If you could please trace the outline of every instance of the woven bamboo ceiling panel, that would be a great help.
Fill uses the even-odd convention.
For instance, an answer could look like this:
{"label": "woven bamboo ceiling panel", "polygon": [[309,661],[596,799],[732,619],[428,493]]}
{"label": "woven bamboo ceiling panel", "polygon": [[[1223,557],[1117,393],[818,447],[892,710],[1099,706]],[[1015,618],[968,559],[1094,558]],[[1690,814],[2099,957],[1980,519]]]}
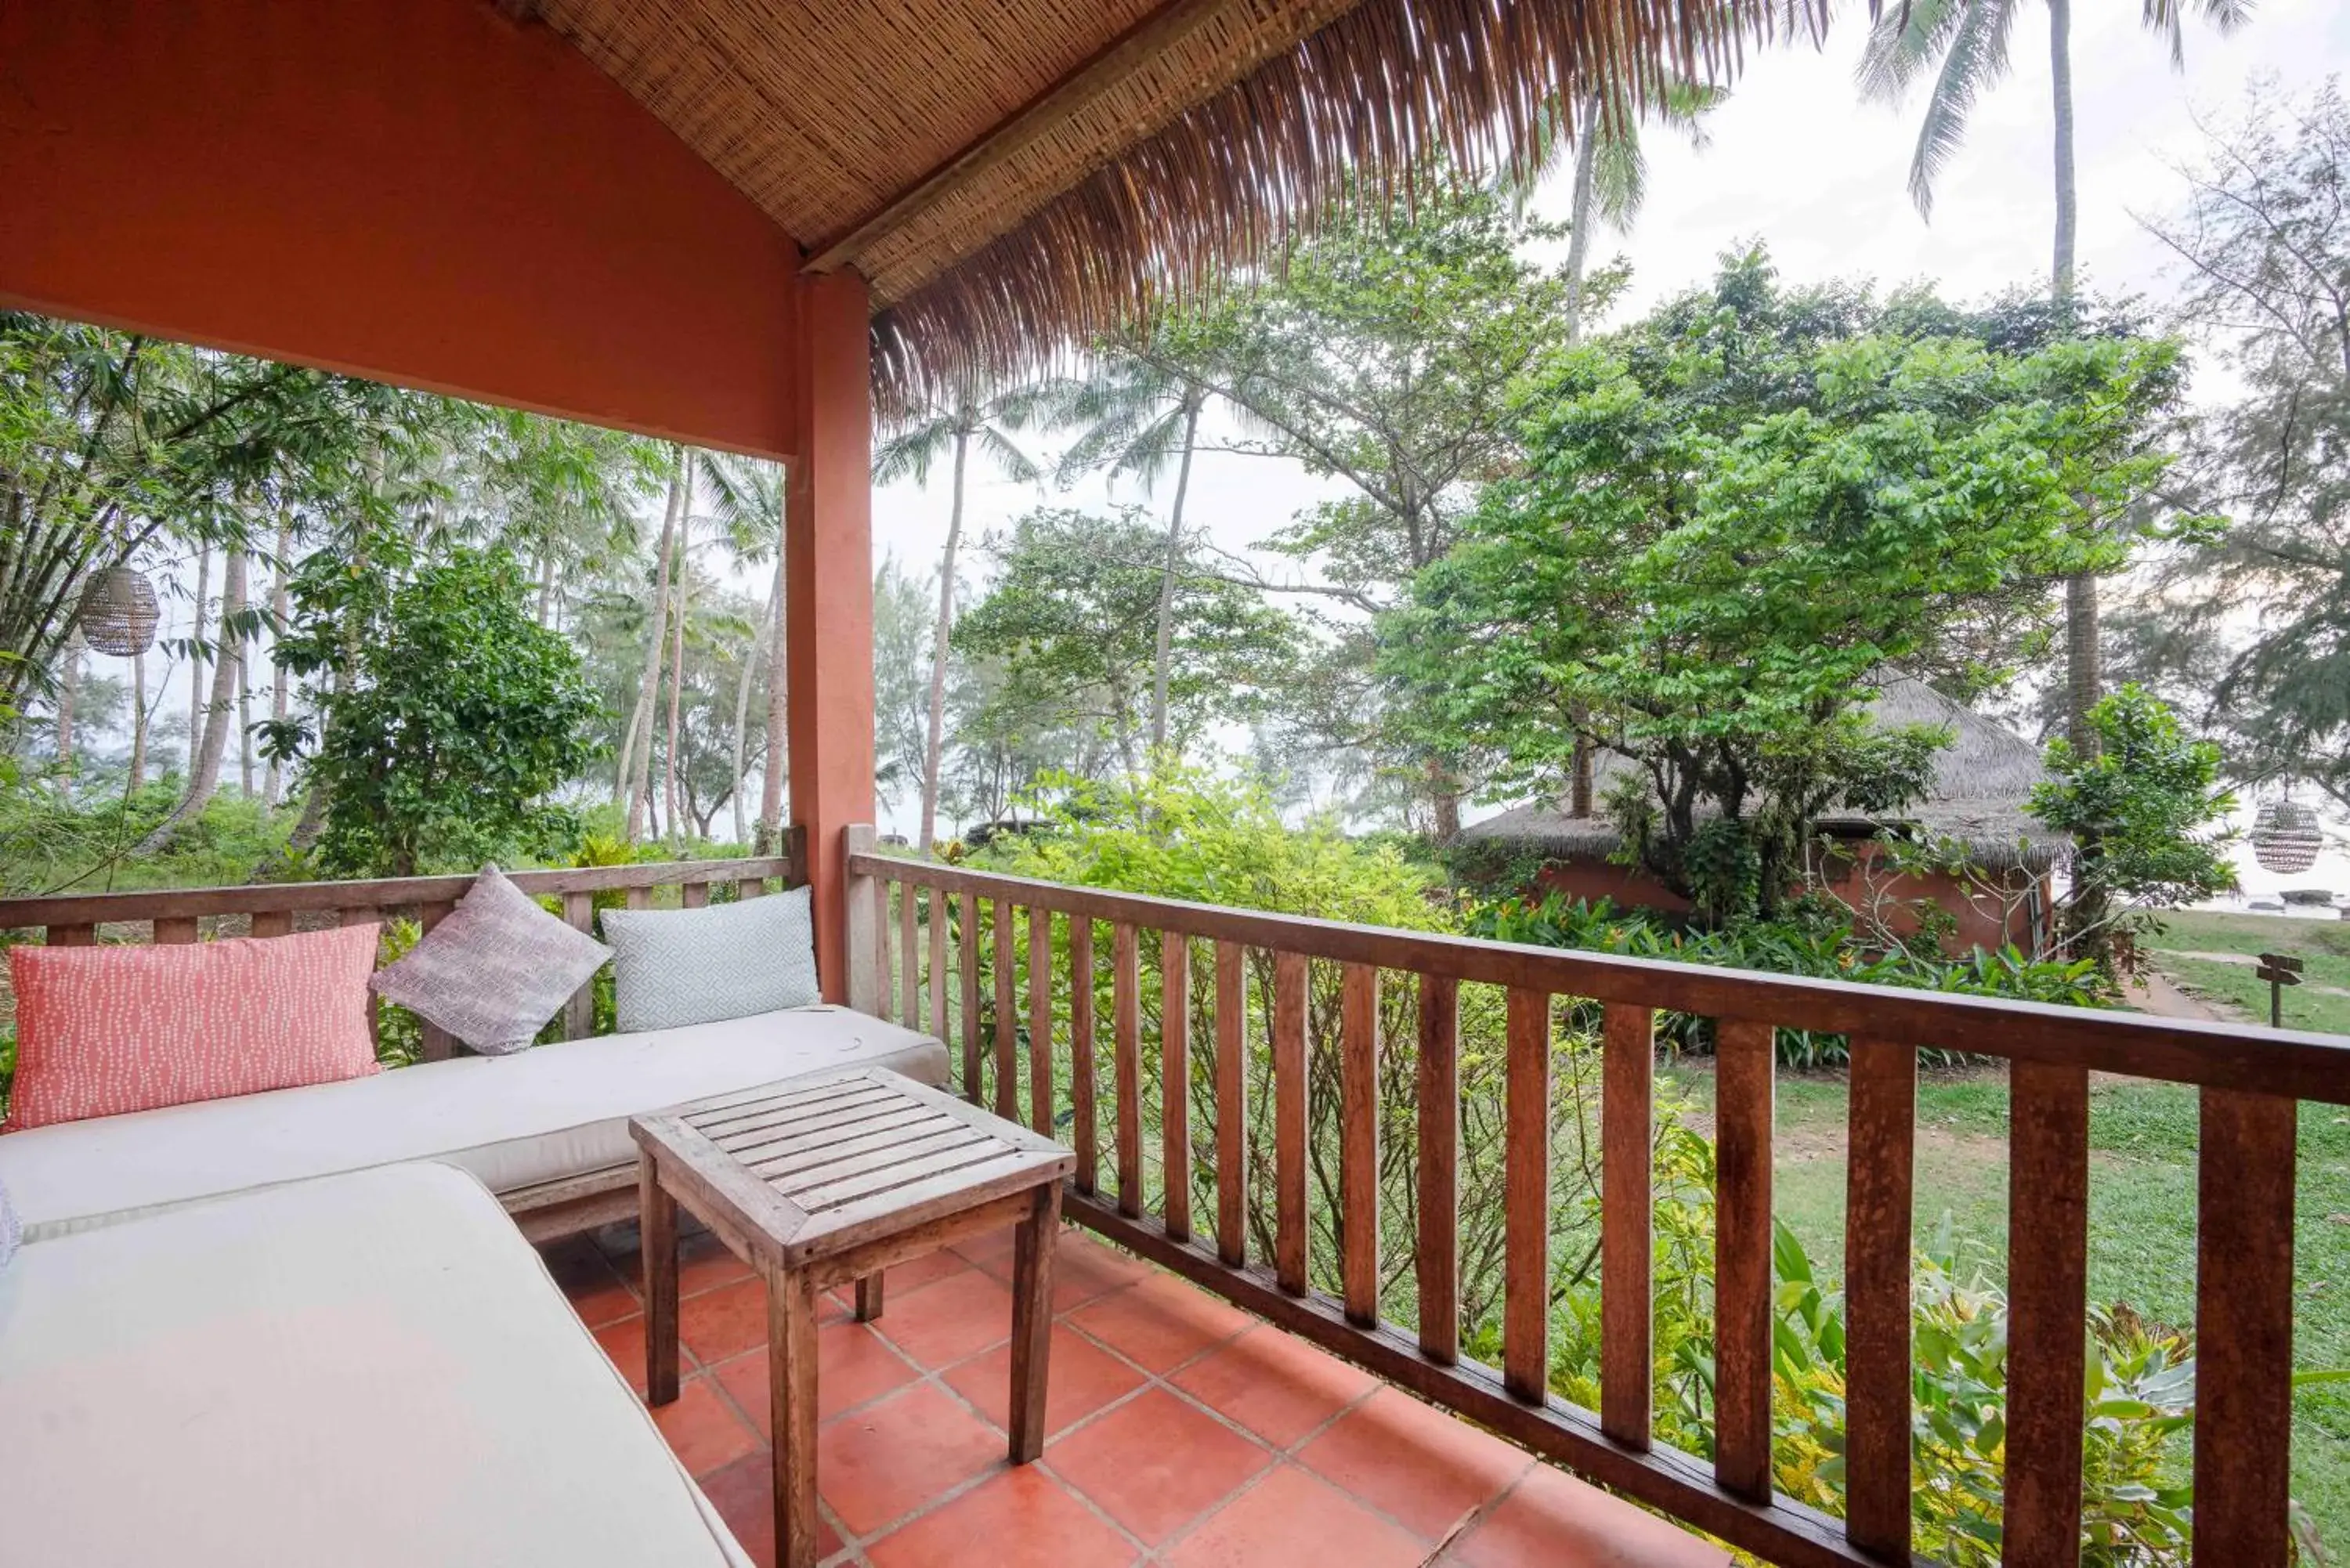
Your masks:
{"label": "woven bamboo ceiling panel", "polygon": [[1437,153],[1472,166],[1523,138],[1545,102],[1607,77],[1649,95],[1668,74],[1724,79],[1750,41],[1824,13],[1826,0],[499,0],[536,14],[681,137],[808,250],[814,265],[854,265],[873,286],[881,388],[899,402],[1015,366],[1061,343],[1103,332],[1222,266],[1260,254],[1365,168],[1385,176]]}

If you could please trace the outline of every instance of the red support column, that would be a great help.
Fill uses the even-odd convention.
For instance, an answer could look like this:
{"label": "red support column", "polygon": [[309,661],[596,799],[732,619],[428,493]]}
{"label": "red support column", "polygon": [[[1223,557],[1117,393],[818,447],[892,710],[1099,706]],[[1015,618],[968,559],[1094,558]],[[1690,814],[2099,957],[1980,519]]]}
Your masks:
{"label": "red support column", "polygon": [[875,817],[870,514],[871,405],[868,293],[861,278],[845,271],[801,281],[794,405],[798,413],[795,459],[790,464],[785,528],[787,730],[791,819],[806,832],[819,971],[827,1001],[847,1001],[846,914],[843,828]]}

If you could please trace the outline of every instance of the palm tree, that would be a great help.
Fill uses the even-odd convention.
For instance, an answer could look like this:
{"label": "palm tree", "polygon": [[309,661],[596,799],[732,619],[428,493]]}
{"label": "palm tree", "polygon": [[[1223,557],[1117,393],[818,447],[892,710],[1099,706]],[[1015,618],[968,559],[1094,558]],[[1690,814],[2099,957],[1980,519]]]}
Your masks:
{"label": "palm tree", "polygon": [[[1913,0],[1887,12],[1873,29],[1857,72],[1863,96],[1897,104],[1929,70],[1934,76],[1909,172],[1908,189],[1921,215],[1930,216],[1934,182],[1963,140],[1968,117],[1979,98],[2004,76],[2010,65],[2009,39],[2022,0]],[[2053,164],[2055,214],[2051,277],[2051,298],[2061,306],[2074,297],[2077,213],[2070,44],[2071,0],[2048,0],[2054,119]],[[2097,738],[2086,717],[2102,690],[2097,589],[2094,574],[2078,573],[2065,580],[2067,738],[2084,754],[2094,753]],[[2251,0],[2142,0],[2144,25],[2168,40],[2173,69],[2184,68],[2183,15],[2191,6],[2226,34],[2248,18]]]}
{"label": "palm tree", "polygon": [[952,621],[956,561],[962,525],[969,453],[974,445],[1001,474],[1018,483],[1035,483],[1042,471],[1010,437],[1037,418],[1048,397],[1045,388],[1029,384],[991,392],[968,384],[946,400],[918,411],[876,450],[871,472],[876,484],[906,477],[926,485],[931,467],[943,455],[951,454],[951,496],[948,535],[941,556],[939,611],[933,641],[920,819],[917,848],[926,854],[934,841],[942,748],[948,652]]}
{"label": "palm tree", "polygon": [[[750,843],[744,793],[747,725],[751,692],[763,666],[768,672],[775,694],[784,689],[775,674],[783,669],[781,612],[784,600],[783,553],[784,496],[782,470],[773,465],[707,452],[701,453],[702,481],[723,541],[740,565],[757,566],[772,560],[776,569],[768,598],[743,653],[736,686],[732,747],[732,797],[735,842]],[[782,730],[771,712],[766,768],[772,774],[779,765],[774,741]]]}
{"label": "palm tree", "polygon": [[1065,485],[1081,472],[1106,468],[1110,483],[1130,473],[1149,493],[1170,462],[1176,464],[1175,486],[1169,518],[1156,616],[1150,745],[1154,756],[1166,746],[1175,584],[1182,555],[1184,510],[1200,421],[1209,393],[1201,382],[1181,373],[1170,353],[1113,351],[1099,363],[1097,373],[1059,392],[1052,421],[1057,427],[1079,427],[1081,432],[1059,462],[1058,482]]}
{"label": "palm tree", "polygon": [[1646,198],[1647,166],[1639,135],[1643,115],[1684,133],[1700,150],[1711,140],[1702,121],[1729,97],[1725,88],[1673,77],[1644,108],[1635,105],[1621,83],[1611,83],[1612,100],[1595,87],[1576,103],[1570,246],[1566,265],[1568,286],[1567,326],[1570,342],[1578,341],[1582,333],[1590,243],[1602,224],[1621,234],[1628,233]]}

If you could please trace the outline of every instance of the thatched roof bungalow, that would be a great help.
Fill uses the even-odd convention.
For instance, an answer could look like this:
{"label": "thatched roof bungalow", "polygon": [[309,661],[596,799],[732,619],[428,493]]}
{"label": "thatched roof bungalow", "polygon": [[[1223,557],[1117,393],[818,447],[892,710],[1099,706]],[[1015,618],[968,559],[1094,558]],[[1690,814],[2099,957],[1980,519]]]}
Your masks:
{"label": "thatched roof bungalow", "polygon": [[[2012,939],[2025,946],[2046,906],[2045,880],[2071,846],[2069,838],[2033,818],[2026,809],[2033,788],[2046,776],[2038,750],[1995,722],[1943,696],[1919,679],[1898,674],[1887,679],[1866,707],[1871,722],[1887,728],[1929,723],[1953,731],[1953,742],[1937,754],[1927,797],[1890,817],[1833,810],[1814,824],[1824,840],[1843,841],[1818,866],[1824,882],[1845,898],[1879,905],[1928,898],[1959,919],[1961,941],[1994,946]],[[1576,815],[1562,802],[1523,804],[1463,828],[1455,841],[1459,846],[1542,857],[1544,885],[1633,906],[1682,909],[1686,903],[1636,868],[1614,863],[1623,836],[1605,814]],[[1887,831],[1956,849],[1964,869],[1924,877],[1876,876],[1867,843]],[[1618,753],[1602,753],[1596,763],[1594,797],[1601,801],[1635,763]]]}

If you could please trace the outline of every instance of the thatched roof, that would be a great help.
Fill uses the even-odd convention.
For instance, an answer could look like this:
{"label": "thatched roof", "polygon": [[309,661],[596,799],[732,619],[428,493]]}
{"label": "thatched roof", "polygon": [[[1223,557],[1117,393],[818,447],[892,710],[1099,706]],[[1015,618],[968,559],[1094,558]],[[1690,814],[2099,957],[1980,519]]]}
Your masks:
{"label": "thatched roof", "polygon": [[[1971,860],[1988,868],[2044,870],[2061,859],[2070,840],[2027,815],[2031,790],[2047,776],[2037,750],[1994,722],[1946,698],[1920,680],[1895,675],[1887,680],[1866,710],[1872,722],[1887,728],[1924,723],[1953,729],[1954,743],[1936,754],[1933,778],[1926,799],[1881,822],[1855,813],[1831,811],[1819,818],[1818,826],[1831,834],[1871,835],[1882,827],[1907,828],[1963,846]],[[1462,828],[1456,842],[1524,847],[1557,859],[1605,858],[1621,846],[1621,836],[1606,815],[1573,816],[1561,803],[1534,803],[1515,807]],[[1633,764],[1620,755],[1605,753],[1596,761],[1595,795],[1604,800],[1609,785]]]}
{"label": "thatched roof", "polygon": [[1823,26],[1828,0],[901,0],[884,7],[842,0],[497,0],[504,9],[554,26],[804,245],[812,267],[855,266],[873,286],[879,389],[898,400],[970,370],[1002,372],[1128,321],[1153,301],[1278,247],[1292,224],[1323,209],[1357,171],[1378,185],[1443,152],[1464,169],[1487,169],[1523,146],[1544,102],[1595,80],[1624,81],[1638,102],[1653,98],[1668,74],[1725,82],[1749,47],[1793,26]]}

